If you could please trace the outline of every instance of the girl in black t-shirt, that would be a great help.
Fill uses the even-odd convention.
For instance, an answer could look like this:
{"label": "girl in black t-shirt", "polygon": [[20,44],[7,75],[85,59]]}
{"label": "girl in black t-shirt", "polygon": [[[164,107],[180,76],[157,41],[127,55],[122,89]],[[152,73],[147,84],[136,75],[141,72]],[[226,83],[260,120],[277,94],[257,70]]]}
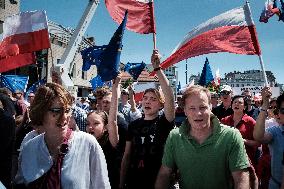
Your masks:
{"label": "girl in black t-shirt", "polygon": [[119,180],[119,169],[121,160],[119,149],[118,151],[119,139],[117,122],[118,96],[118,90],[120,79],[120,74],[115,80],[112,87],[112,92],[111,105],[109,115],[105,111],[97,112],[90,112],[87,117],[87,129],[86,127],[87,132],[95,136],[102,148],[105,155],[106,160],[108,169],[108,173],[110,182],[112,189],[118,188]]}

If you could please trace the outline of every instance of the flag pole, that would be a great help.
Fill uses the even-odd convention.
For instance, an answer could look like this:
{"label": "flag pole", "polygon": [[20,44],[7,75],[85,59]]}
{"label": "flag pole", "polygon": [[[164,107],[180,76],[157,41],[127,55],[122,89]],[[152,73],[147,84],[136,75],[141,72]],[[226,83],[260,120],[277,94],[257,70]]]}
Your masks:
{"label": "flag pole", "polygon": [[151,26],[153,29],[153,40],[154,50],[157,49],[156,42],[156,29],[155,25],[154,12],[154,1],[152,0],[149,2],[149,6],[151,7],[150,11],[151,15],[151,25],[153,26]]}
{"label": "flag pole", "polygon": [[[260,52],[260,48],[259,50],[259,54],[258,55],[262,71],[263,75],[264,82],[265,86],[268,86],[268,82],[266,72],[265,70],[262,56]],[[250,23],[254,23],[252,18],[251,9],[250,11],[249,1],[246,1],[246,3],[248,11],[249,14],[248,14],[250,21]],[[256,33],[255,32],[254,36],[257,42],[257,40]]]}

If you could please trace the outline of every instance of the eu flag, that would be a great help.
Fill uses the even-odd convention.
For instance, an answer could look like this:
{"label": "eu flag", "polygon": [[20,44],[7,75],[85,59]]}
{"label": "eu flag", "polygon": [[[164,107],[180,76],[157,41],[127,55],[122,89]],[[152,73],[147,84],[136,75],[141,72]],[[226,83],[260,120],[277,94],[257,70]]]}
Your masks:
{"label": "eu flag", "polygon": [[46,78],[42,79],[32,84],[31,88],[30,86],[26,93],[26,98],[29,94],[30,93],[35,93],[40,86],[45,84],[46,82]]}
{"label": "eu flag", "polygon": [[10,75],[0,75],[0,87],[5,87],[12,91],[13,93],[17,90],[23,91],[23,93],[26,89],[28,82],[29,77],[28,76]]}
{"label": "eu flag", "polygon": [[109,81],[117,77],[117,76],[119,72],[120,58],[122,47],[122,40],[127,20],[127,12],[126,10],[125,15],[125,16],[122,22],[114,34],[110,41],[108,45],[102,46],[97,46],[91,47],[82,51],[83,64],[83,68],[81,68],[85,71],[89,69],[91,65],[95,65],[97,66],[98,74],[104,82],[105,81]]}
{"label": "eu flag", "polygon": [[209,63],[208,59],[207,57],[201,74],[200,79],[198,83],[199,85],[207,87],[214,79],[212,73]]}
{"label": "eu flag", "polygon": [[129,63],[129,62],[125,65],[124,70],[125,71],[129,73],[135,81],[136,80],[137,80],[142,71],[145,69],[146,65],[142,60],[142,63]]}

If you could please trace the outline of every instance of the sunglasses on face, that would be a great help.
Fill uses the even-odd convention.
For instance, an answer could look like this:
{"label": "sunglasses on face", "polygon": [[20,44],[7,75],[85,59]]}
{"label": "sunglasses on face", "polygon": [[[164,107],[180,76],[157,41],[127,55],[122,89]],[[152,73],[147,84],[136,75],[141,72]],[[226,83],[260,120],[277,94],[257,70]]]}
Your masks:
{"label": "sunglasses on face", "polygon": [[230,92],[228,91],[224,91],[220,92],[221,97],[222,96],[226,95],[230,95]]}
{"label": "sunglasses on face", "polygon": [[268,110],[269,109],[276,109],[278,107],[274,106],[269,106]]}
{"label": "sunglasses on face", "polygon": [[47,110],[55,114],[69,113],[71,109],[69,108],[63,109],[65,108],[51,108]]}

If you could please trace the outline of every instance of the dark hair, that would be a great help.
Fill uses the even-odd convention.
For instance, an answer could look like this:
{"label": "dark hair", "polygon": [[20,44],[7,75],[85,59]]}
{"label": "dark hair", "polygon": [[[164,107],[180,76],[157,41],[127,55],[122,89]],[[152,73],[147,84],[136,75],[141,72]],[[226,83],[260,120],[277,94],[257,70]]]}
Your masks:
{"label": "dark hair", "polygon": [[72,97],[70,94],[65,88],[58,84],[54,83],[47,83],[46,85],[39,87],[39,88],[36,93],[35,96],[34,100],[30,107],[30,116],[32,123],[32,124],[37,126],[42,125],[44,117],[48,110],[51,106],[55,98],[59,98],[65,108],[72,105]]}
{"label": "dark hair", "polygon": [[278,97],[276,101],[277,106],[277,110],[278,109],[282,108],[281,107],[282,102],[284,102],[284,93],[283,93],[279,96]]}
{"label": "dark hair", "polygon": [[97,100],[98,99],[105,97],[103,96],[108,96],[106,95],[110,93],[110,92],[109,88],[101,87],[103,88],[97,88],[93,94]]}
{"label": "dark hair", "polygon": [[244,101],[244,105],[245,109],[246,109],[248,105],[247,101],[248,99],[243,95],[235,95],[234,97],[233,95],[231,102],[231,107],[234,101],[235,100],[239,98],[243,98]]}
{"label": "dark hair", "polygon": [[11,116],[15,115],[16,113],[15,107],[13,102],[7,95],[3,94],[0,93],[0,100],[3,106],[3,109]]}
{"label": "dark hair", "polygon": [[102,118],[104,125],[105,127],[108,123],[108,114],[104,111],[92,111],[88,113],[87,116],[88,117],[92,114],[96,114]]}

